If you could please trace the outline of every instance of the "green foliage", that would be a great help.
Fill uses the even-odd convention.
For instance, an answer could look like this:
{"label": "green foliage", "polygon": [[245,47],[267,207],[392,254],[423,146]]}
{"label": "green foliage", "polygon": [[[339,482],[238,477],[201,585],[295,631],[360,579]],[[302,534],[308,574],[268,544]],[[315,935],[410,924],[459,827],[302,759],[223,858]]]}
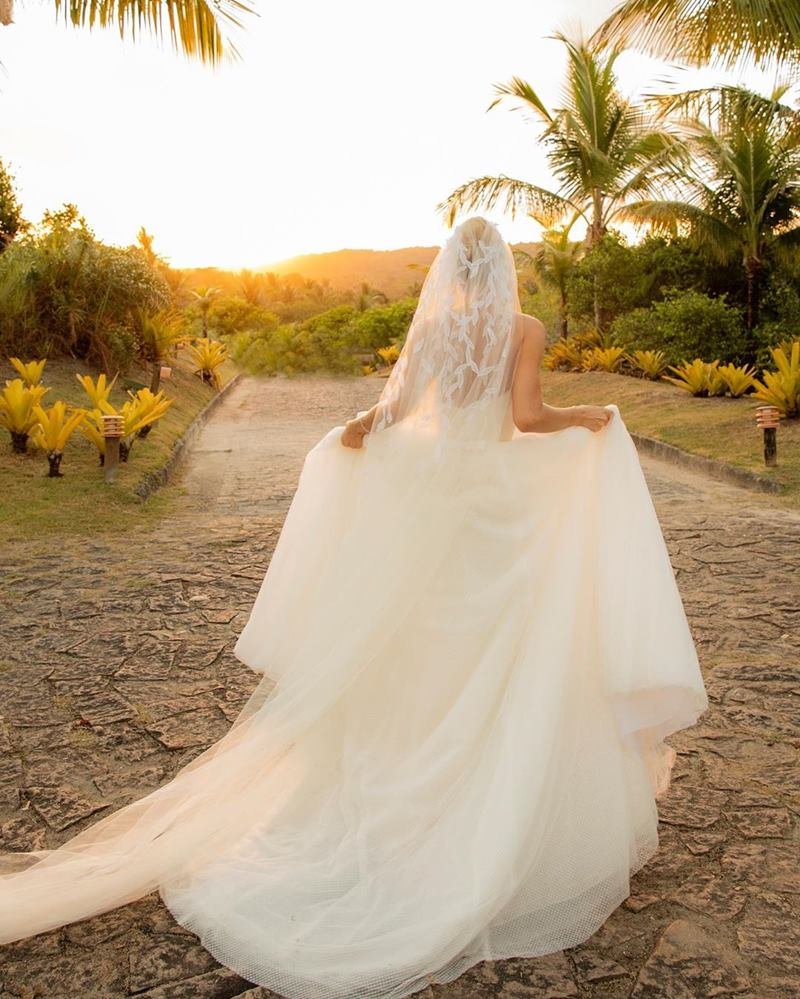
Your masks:
{"label": "green foliage", "polygon": [[685,239],[668,239],[662,236],[647,235],[640,243],[630,244],[622,234],[611,230],[580,260],[574,265],[566,285],[570,318],[577,323],[594,321],[595,307],[599,308],[606,323],[611,324],[618,317],[635,309],[646,307],[662,299],[672,289],[725,292],[729,286],[727,281],[720,282],[720,277],[728,277],[724,269],[710,267],[698,251],[691,247]]}
{"label": "green foliage", "polygon": [[781,102],[789,88],[779,85],[768,98],[739,86],[724,86],[666,96],[659,100],[665,112],[683,116],[684,138],[689,155],[679,172],[668,168],[660,179],[660,196],[629,203],[623,212],[629,219],[666,233],[683,231],[708,258],[723,262],[739,261],[747,290],[746,321],[748,332],[758,325],[765,272],[771,259],[796,251],[800,241],[800,132],[795,108]]}
{"label": "green foliage", "polygon": [[278,315],[258,302],[231,295],[227,295],[214,300],[209,313],[209,325],[216,336],[227,337],[245,331],[260,333],[276,329],[281,324]]}
{"label": "green foliage", "polygon": [[14,187],[13,178],[4,163],[0,159],[0,252],[6,248],[25,227],[20,204]]}
{"label": "green foliage", "polygon": [[120,248],[108,246],[98,241],[74,206],[66,206],[61,211],[46,213],[41,226],[13,242],[0,257],[0,350],[47,357],[65,354],[110,369],[126,369],[139,349],[133,315],[137,309],[155,313],[169,302],[168,286],[140,248]]}
{"label": "green foliage", "polygon": [[714,298],[697,291],[674,292],[648,309],[636,309],[616,320],[611,329],[611,340],[626,350],[641,349],[662,350],[669,364],[676,364],[689,356],[710,361],[719,357],[734,361],[741,360],[746,350],[745,332],[740,311],[728,305],[724,297]]}
{"label": "green foliage", "polygon": [[800,22],[795,4],[784,0],[760,0],[756,2],[731,2],[727,0],[626,0],[617,6],[595,35],[595,43],[618,45],[625,48],[639,48],[654,56],[702,66],[712,61],[733,69],[745,57],[764,63],[776,60],[800,61]]}
{"label": "green foliage", "polygon": [[507,84],[496,86],[493,107],[508,99],[539,126],[539,145],[545,149],[550,168],[559,185],[556,191],[503,175],[477,178],[456,189],[440,207],[451,225],[460,212],[499,205],[512,216],[521,210],[548,226],[582,216],[589,228],[589,245],[594,245],[621,212],[627,200],[650,193],[657,171],[681,153],[671,129],[650,115],[648,109],[627,99],[619,89],[615,68],[618,51],[574,40],[559,32],[554,37],[566,46],[567,66],[561,106],[549,108],[530,84],[516,76]]}
{"label": "green foliage", "polygon": [[362,312],[352,305],[340,305],[298,323],[283,324],[274,329],[240,333],[228,340],[233,358],[250,372],[271,374],[281,372],[289,375],[303,372],[326,371],[337,373],[361,373],[363,369],[363,355],[394,344],[401,346],[416,308],[415,300],[403,300],[383,306],[377,306]]}

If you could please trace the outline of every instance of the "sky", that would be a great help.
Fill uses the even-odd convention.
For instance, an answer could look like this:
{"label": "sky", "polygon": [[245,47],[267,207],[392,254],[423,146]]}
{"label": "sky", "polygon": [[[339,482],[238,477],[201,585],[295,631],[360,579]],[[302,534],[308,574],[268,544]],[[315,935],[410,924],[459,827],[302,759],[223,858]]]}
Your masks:
{"label": "sky", "polygon": [[[495,84],[520,74],[551,104],[559,99],[565,59],[562,45],[545,37],[558,29],[595,28],[615,0],[564,0],[548,5],[521,0],[415,0],[390,5],[364,0],[257,1],[260,16],[247,18],[246,29],[235,37],[242,59],[215,69],[185,59],[153,40],[121,41],[115,31],[78,31],[56,20],[51,1],[17,0],[14,24],[0,31],[0,156],[14,174],[26,217],[36,222],[44,210],[74,202],[101,239],[120,245],[132,244],[141,225],[155,236],[155,248],[175,266],[261,267],[298,254],[349,248],[385,249],[442,243],[448,232],[436,207],[456,186],[479,175],[500,173],[552,185],[534,124],[504,106],[487,113]],[[622,89],[632,94],[650,87],[665,71],[663,64],[626,52],[617,63]],[[534,239],[539,229],[527,218],[514,223],[494,212],[507,240]]]}

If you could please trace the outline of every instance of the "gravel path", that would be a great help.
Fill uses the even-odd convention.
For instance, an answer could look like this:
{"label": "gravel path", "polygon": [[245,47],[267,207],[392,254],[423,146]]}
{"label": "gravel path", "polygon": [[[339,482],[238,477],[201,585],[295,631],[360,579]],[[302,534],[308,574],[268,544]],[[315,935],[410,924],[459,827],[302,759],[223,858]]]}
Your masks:
{"label": "gravel path", "polygon": [[[58,551],[16,547],[1,553],[0,600],[0,840],[8,850],[56,845],[105,812],[152,790],[225,731],[257,680],[230,653],[265,571],[307,450],[333,425],[373,402],[382,383],[375,379],[244,380],[223,403],[199,437],[174,492],[173,513],[154,532],[63,543]],[[456,982],[421,993],[428,999],[619,997],[678,999],[733,996],[767,999],[800,996],[800,872],[797,861],[800,808],[800,701],[797,557],[800,546],[800,516],[763,497],[645,457],[642,462],[661,519],[713,703],[699,725],[671,740],[680,755],[672,788],[660,807],[662,848],[634,881],[631,896],[587,944],[547,958],[479,964]],[[152,896],[134,905],[0,950],[0,997],[145,996],[157,999],[270,996],[219,966]]]}

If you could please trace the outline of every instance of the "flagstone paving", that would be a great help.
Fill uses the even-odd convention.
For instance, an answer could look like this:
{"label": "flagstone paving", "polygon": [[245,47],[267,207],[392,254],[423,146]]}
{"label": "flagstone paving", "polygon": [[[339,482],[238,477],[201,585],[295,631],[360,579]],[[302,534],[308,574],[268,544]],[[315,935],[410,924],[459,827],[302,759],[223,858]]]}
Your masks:
{"label": "flagstone paving", "polygon": [[[111,810],[153,789],[225,732],[257,680],[230,652],[265,571],[307,450],[332,426],[373,402],[382,383],[374,379],[244,380],[222,404],[200,436],[175,486],[173,512],[155,530],[40,547],[10,546],[0,553],[0,840],[7,851],[53,847]],[[768,498],[644,457],[642,462],[662,525],[705,674],[712,706],[697,725],[671,739],[679,755],[672,787],[660,807],[661,849],[633,880],[631,896],[590,940],[575,949],[538,959],[480,963],[452,984],[432,986],[420,994],[428,999],[619,997],[662,999],[733,996],[766,999],[800,996],[800,625],[800,516]],[[0,997],[144,996],[165,999],[272,995],[218,966],[191,934],[177,926],[155,895],[117,911],[0,949]]]}

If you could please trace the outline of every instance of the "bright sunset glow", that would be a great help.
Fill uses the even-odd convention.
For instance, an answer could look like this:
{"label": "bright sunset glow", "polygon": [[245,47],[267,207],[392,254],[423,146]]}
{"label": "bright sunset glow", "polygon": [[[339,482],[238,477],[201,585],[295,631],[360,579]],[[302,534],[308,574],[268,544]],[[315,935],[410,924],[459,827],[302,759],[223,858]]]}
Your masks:
{"label": "bright sunset glow", "polygon": [[[545,7],[515,0],[419,2],[393,7],[353,0],[337,4],[263,1],[236,42],[243,59],[216,71],[186,60],[146,39],[138,43],[120,41],[113,31],[74,31],[56,22],[51,5],[18,4],[15,25],[0,30],[0,57],[5,73],[0,90],[3,126],[0,154],[15,175],[27,218],[38,220],[43,210],[74,201],[102,240],[130,244],[142,224],[156,236],[156,248],[176,266],[259,267],[296,254],[352,247],[378,249],[440,242],[447,232],[434,208],[456,185],[484,173],[504,173],[552,185],[533,127],[505,108],[486,113],[494,84],[521,74],[551,103],[558,100],[564,58],[563,45],[543,37],[555,29],[581,23],[592,29],[614,3],[570,0]],[[618,63],[621,85],[632,92],[664,72],[656,63],[628,53]],[[515,224],[495,215],[508,239],[535,239],[537,228],[524,218]]]}

